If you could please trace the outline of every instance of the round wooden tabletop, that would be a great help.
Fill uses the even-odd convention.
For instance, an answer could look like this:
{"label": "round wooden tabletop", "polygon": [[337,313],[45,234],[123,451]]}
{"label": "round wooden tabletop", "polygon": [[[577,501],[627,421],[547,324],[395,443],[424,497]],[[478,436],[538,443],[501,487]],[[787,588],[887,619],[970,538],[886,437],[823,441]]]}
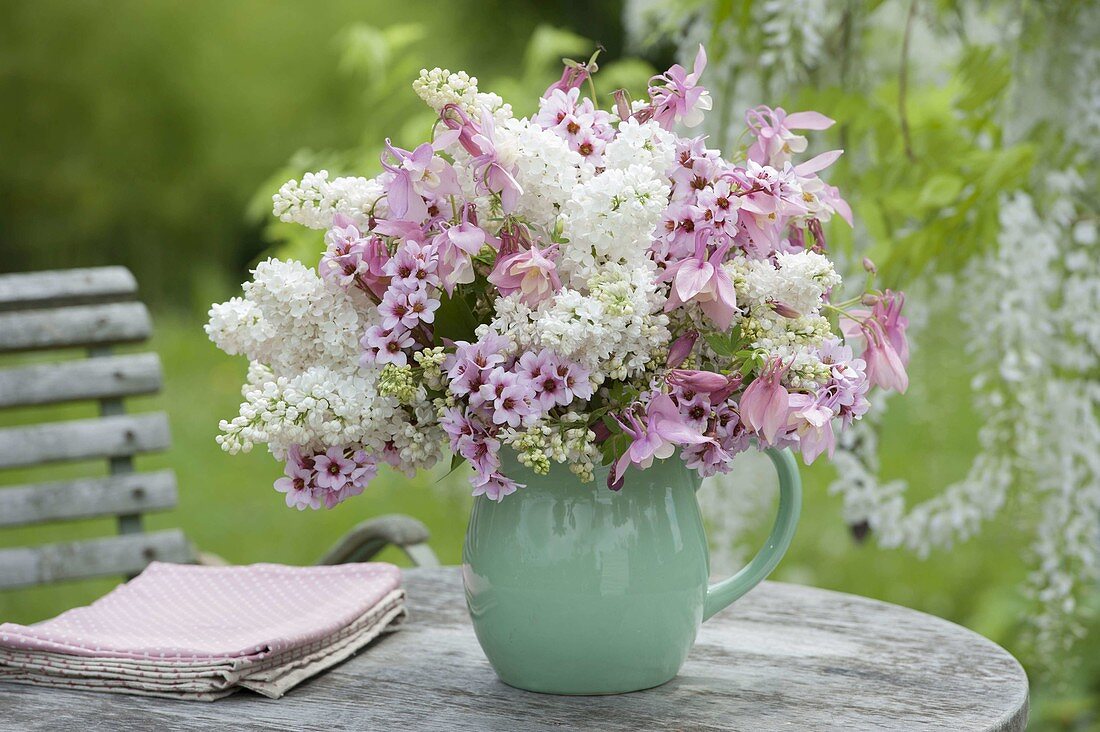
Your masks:
{"label": "round wooden tabletop", "polygon": [[0,727],[6,730],[103,729],[150,730],[507,730],[732,730],[755,732],[778,730],[948,730],[952,732],[1023,730],[1027,719],[1028,681],[1018,662],[1003,649],[973,632],[933,616],[865,598],[794,585],[767,582],[705,624],[679,677],[660,688],[618,696],[566,697],[532,694],[501,684],[482,655],[466,614],[459,569],[410,569],[406,574],[411,619],[400,631],[381,639],[347,662],[299,686],[277,702],[245,692],[211,703],[63,691],[0,683]]}

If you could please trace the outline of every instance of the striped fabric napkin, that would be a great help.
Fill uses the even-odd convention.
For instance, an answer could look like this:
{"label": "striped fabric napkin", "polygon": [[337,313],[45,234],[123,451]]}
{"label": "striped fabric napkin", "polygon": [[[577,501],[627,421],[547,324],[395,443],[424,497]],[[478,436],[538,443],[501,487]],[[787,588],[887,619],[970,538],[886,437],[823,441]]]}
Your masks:
{"label": "striped fabric napkin", "polygon": [[275,699],[299,683],[349,657],[379,635],[396,629],[406,615],[400,570],[390,564],[374,563],[316,567],[295,567],[267,564],[246,566],[206,567],[153,562],[142,574],[93,603],[32,626],[0,623],[0,680],[59,687],[210,701],[246,688]]}

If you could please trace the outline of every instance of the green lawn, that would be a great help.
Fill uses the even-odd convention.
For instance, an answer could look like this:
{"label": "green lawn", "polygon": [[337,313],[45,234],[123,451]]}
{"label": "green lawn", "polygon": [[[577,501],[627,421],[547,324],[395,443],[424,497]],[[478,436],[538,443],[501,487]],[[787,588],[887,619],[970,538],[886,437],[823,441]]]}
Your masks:
{"label": "green lawn", "polygon": [[[163,361],[166,380],[164,394],[132,401],[133,410],[166,409],[170,418],[174,446],[165,454],[139,458],[139,469],[171,467],[179,477],[180,505],[175,511],[147,518],[149,528],[181,527],[196,545],[238,564],[265,561],[310,564],[345,531],[365,518],[392,512],[408,513],[421,519],[431,528],[434,548],[445,563],[458,563],[470,499],[462,476],[421,475],[413,480],[385,471],[362,496],[331,511],[299,512],[287,508],[271,487],[281,468],[264,452],[234,456],[223,454],[214,441],[218,419],[235,415],[245,363],[218,352],[203,336],[200,319],[163,314],[156,319],[156,337],[152,345]],[[862,594],[924,610],[968,626],[1020,653],[1027,651],[1018,644],[1024,608],[1015,591],[1026,570],[1021,533],[1008,519],[993,523],[978,538],[922,561],[907,553],[878,549],[873,542],[855,544],[840,517],[840,499],[825,493],[832,471],[824,461],[803,472],[806,484],[803,520],[791,551],[774,578]],[[912,390],[892,408],[883,437],[883,463],[887,477],[906,477],[916,497],[926,496],[964,474],[976,445],[977,416],[971,412],[965,359],[951,335],[959,331],[949,325],[928,330],[942,335],[921,345],[914,358]],[[114,582],[100,581],[0,594],[0,620],[23,622],[39,620],[102,595]],[[109,522],[91,522],[0,532],[0,547],[109,533]],[[1072,719],[1096,701],[1086,694],[1096,674],[1081,679],[1086,689],[1061,691],[1056,702],[1042,702],[1039,711],[1046,717]],[[68,465],[47,471],[50,479],[102,470],[102,466]],[[94,416],[93,407],[51,408],[48,419]],[[5,413],[5,425],[43,418],[40,411]],[[43,471],[22,471],[4,476],[7,484],[43,478]],[[401,561],[392,551],[385,558]]]}

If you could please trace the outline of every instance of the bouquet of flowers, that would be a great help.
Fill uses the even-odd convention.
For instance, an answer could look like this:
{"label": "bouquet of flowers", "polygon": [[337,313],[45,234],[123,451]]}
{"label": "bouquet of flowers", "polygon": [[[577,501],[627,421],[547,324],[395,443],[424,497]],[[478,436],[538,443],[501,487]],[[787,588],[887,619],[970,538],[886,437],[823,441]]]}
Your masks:
{"label": "bouquet of flowers", "polygon": [[324,232],[326,247],[315,270],[299,262],[270,259],[258,265],[242,296],[212,307],[206,333],[226,353],[247,355],[250,365],[238,417],[221,423],[220,445],[232,454],[262,442],[287,468],[275,485],[293,508],[330,507],[363,491],[381,462],[411,474],[451,454],[472,466],[473,493],[498,500],[524,487],[502,469],[502,450],[513,450],[520,464],[542,475],[557,461],[590,482],[598,465],[610,466],[608,485],[620,489],[627,469],[676,455],[703,476],[729,470],[734,455],[750,447],[795,447],[807,463],[833,447],[836,433],[866,412],[871,385],[905,391],[908,354],[901,294],[869,289],[853,300],[837,301],[841,280],[827,256],[822,224],[835,215],[851,223],[850,207],[818,174],[841,155],[839,149],[796,162],[808,145],[800,130],[824,130],[834,122],[821,114],[759,107],[746,113],[748,147],[728,156],[677,130],[697,125],[712,103],[699,81],[707,60],[701,47],[691,72],[677,65],[651,80],[647,99],[633,101],[620,89],[609,109],[599,108],[591,76],[596,64],[567,61],[563,76],[546,90],[533,117],[517,118],[502,97],[478,89],[476,78],[440,69],[422,71],[412,88],[439,115],[431,139],[408,151],[386,142],[379,176],[330,178],[325,170],[286,183],[274,197],[274,215]]}

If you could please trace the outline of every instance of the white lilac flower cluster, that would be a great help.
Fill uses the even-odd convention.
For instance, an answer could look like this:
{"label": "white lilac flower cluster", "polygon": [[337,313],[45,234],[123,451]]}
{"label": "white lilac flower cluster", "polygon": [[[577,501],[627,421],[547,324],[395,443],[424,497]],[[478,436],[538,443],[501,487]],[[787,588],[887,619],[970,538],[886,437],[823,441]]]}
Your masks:
{"label": "white lilac flower cluster", "polygon": [[[583,481],[605,472],[610,488],[621,488],[628,465],[640,469],[679,450],[685,464],[705,475],[727,471],[734,456],[751,445],[798,448],[807,462],[832,449],[836,434],[865,412],[870,384],[904,390],[907,348],[901,295],[886,290],[843,303],[831,298],[840,281],[825,253],[822,222],[851,215],[837,191],[817,176],[840,152],[794,161],[808,142],[797,130],[826,128],[832,121],[816,113],[756,108],[746,116],[751,144],[733,162],[678,129],[699,123],[712,101],[698,82],[706,60],[701,47],[692,72],[677,65],[652,79],[648,100],[633,102],[620,90],[613,110],[602,109],[581,91],[593,66],[572,61],[541,98],[536,116],[518,120],[500,97],[477,90],[477,80],[461,72],[423,70],[413,88],[440,116],[432,138],[408,150],[386,142],[379,176],[330,178],[325,170],[288,183],[274,196],[275,216],[327,232],[317,272],[297,262],[264,261],[240,297],[212,308],[207,331],[219,348],[252,361],[239,416],[222,424],[221,446],[233,453],[263,442],[287,467],[277,486],[292,507],[329,507],[361,492],[381,461],[409,473],[440,460],[446,449],[471,465],[474,493],[497,501],[522,488],[524,471],[545,473],[564,462]],[[844,318],[842,338],[828,316]]]}
{"label": "white lilac flower cluster", "polygon": [[664,301],[651,268],[643,266],[628,269],[619,265],[605,264],[600,272],[591,275],[584,285],[584,292],[563,287],[555,297],[531,307],[517,294],[499,298],[495,305],[495,318],[479,331],[479,335],[491,331],[506,337],[511,353],[547,348],[585,366],[595,384],[602,384],[609,379],[628,379],[656,366],[654,360],[670,342],[669,319],[662,311]]}
{"label": "white lilac flower cluster", "polygon": [[359,351],[359,339],[366,321],[366,314],[344,290],[324,280],[300,262],[268,259],[253,269],[254,279],[244,285],[244,295],[212,307],[206,333],[219,348],[229,354],[246,356],[250,361],[262,364],[280,375],[296,375],[322,363],[337,372],[354,373]]}
{"label": "white lilac flower cluster", "polygon": [[478,115],[484,110],[501,120],[512,118],[511,107],[498,94],[478,91],[478,80],[463,71],[453,73],[448,70],[437,67],[431,70],[423,69],[412,85],[414,92],[430,107],[438,113],[448,105],[456,105],[463,109],[467,114]]}
{"label": "white lilac flower cluster", "polygon": [[273,213],[279,220],[289,223],[296,223],[311,229],[325,230],[331,227],[335,214],[342,214],[354,221],[366,221],[373,212],[382,217],[386,212],[382,198],[383,191],[378,180],[359,177],[340,177],[330,180],[328,171],[322,170],[315,173],[305,173],[301,181],[291,180],[284,184],[273,198]]}

